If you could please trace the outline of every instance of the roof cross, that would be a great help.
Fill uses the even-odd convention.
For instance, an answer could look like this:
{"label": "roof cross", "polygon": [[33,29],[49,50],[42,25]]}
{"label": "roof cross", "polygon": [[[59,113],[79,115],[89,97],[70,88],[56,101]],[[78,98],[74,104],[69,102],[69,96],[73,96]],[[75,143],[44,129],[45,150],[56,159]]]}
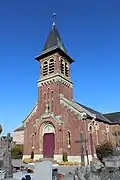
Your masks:
{"label": "roof cross", "polygon": [[55,21],[56,13],[53,13],[52,16],[52,25],[55,26]]}

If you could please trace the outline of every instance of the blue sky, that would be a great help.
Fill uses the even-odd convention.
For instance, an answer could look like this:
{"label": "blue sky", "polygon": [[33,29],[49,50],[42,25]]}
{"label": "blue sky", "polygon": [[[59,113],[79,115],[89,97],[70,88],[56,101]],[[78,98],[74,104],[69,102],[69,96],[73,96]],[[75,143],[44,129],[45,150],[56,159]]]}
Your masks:
{"label": "blue sky", "polygon": [[95,0],[79,0],[71,1],[65,0],[58,1],[54,0],[50,1],[49,0],[41,1],[37,0],[33,1],[23,0],[5,0],[0,2],[0,84],[1,82],[0,91],[0,123],[3,125],[4,131],[3,133],[12,132],[16,127],[20,125],[31,109],[36,102],[37,98],[37,81],[39,77],[39,65],[33,58],[41,52],[51,26],[51,17],[53,12],[57,13],[56,23],[65,45],[70,55],[75,59],[75,63],[71,66],[71,77],[74,82],[74,96],[76,100],[83,104],[102,112],[109,112],[120,111],[120,9],[120,0],[103,0],[99,1]]}

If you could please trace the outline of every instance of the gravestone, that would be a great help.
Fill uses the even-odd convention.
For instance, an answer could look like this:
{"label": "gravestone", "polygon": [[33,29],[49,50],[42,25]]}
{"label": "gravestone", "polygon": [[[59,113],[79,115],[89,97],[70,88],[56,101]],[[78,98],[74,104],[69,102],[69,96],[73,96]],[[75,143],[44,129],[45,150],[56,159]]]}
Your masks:
{"label": "gravestone", "polygon": [[5,172],[2,170],[0,170],[0,180],[3,180],[5,177]]}
{"label": "gravestone", "polygon": [[6,174],[6,178],[12,178],[13,177],[12,166],[11,150],[11,137],[9,133],[8,132],[6,139],[6,144],[4,154],[4,159],[3,157],[4,161],[3,168],[5,170]]}
{"label": "gravestone", "polygon": [[5,173],[5,177],[7,178],[11,178],[13,177],[12,166],[11,150],[11,139],[12,139],[9,133],[8,133],[6,137],[2,138],[4,137],[0,137],[0,167]]}
{"label": "gravestone", "polygon": [[3,167],[3,157],[4,153],[0,148],[0,169],[4,168]]}
{"label": "gravestone", "polygon": [[[112,161],[111,163],[109,158],[109,161],[110,162],[105,163],[107,166],[106,168],[106,166],[100,165],[96,162],[92,162],[91,161],[90,166],[89,165],[84,167],[80,167],[75,170],[74,180],[120,180],[120,170],[118,166],[119,166],[120,160],[120,158],[119,160],[117,156],[117,160],[114,156],[115,159],[114,159],[114,163]],[[112,169],[108,168],[109,167],[113,168]],[[113,160],[113,156],[112,159],[111,161]],[[116,163],[116,165],[114,164],[115,163]]]}
{"label": "gravestone", "polygon": [[104,158],[105,166],[108,167],[119,168],[120,166],[120,156],[115,156],[117,157],[113,156],[112,157]]}
{"label": "gravestone", "polygon": [[52,180],[52,162],[50,161],[41,161],[43,162],[39,162],[35,164],[34,173],[34,180]]}

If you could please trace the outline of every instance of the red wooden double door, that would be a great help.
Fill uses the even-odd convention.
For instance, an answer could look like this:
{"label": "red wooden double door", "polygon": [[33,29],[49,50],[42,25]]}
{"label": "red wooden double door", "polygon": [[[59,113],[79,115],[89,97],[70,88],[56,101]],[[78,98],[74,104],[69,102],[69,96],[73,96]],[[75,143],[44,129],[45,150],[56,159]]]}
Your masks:
{"label": "red wooden double door", "polygon": [[43,154],[44,158],[54,158],[54,154],[55,144],[55,134],[53,133],[45,133],[43,136]]}

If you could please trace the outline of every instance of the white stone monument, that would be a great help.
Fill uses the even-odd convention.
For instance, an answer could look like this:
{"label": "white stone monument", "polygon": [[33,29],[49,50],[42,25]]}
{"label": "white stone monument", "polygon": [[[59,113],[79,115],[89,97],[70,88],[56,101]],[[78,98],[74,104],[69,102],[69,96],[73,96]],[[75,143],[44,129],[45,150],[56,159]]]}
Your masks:
{"label": "white stone monument", "polygon": [[43,161],[35,164],[34,173],[34,180],[52,180],[52,162],[50,161],[45,160],[47,161]]}

